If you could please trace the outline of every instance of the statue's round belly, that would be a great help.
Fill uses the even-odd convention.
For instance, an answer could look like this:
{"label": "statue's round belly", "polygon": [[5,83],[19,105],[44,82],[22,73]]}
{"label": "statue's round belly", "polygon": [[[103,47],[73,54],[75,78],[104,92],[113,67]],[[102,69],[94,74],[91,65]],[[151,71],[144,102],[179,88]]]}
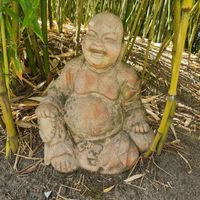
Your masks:
{"label": "statue's round belly", "polygon": [[72,133],[81,138],[91,140],[102,139],[108,136],[116,134],[117,132],[121,130],[123,122],[123,116],[121,107],[113,101],[108,99],[101,95],[94,93],[84,95],[73,95],[68,98],[65,104],[65,119],[68,126]]}

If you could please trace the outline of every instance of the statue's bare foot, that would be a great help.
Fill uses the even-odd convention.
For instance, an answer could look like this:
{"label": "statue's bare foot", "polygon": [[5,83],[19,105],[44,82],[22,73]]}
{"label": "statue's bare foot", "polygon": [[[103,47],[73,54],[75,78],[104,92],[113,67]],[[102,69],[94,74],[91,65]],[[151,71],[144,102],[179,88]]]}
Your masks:
{"label": "statue's bare foot", "polygon": [[150,128],[149,131],[146,133],[145,134],[139,133],[130,132],[129,134],[131,138],[134,142],[138,148],[140,152],[144,152],[144,151],[148,150],[148,149],[153,141],[154,137],[154,134],[152,130]]}
{"label": "statue's bare foot", "polygon": [[51,161],[52,166],[57,170],[64,173],[71,172],[77,169],[78,168],[78,164],[76,159],[70,155],[66,154],[65,154],[63,155],[62,155],[58,157],[53,158]]}

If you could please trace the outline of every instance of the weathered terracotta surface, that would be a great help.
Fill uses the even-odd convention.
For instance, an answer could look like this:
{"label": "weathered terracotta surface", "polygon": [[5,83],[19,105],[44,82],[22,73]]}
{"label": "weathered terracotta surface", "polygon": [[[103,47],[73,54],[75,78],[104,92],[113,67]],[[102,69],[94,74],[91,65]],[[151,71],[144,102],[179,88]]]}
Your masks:
{"label": "weathered terracotta surface", "polygon": [[123,172],[133,166],[140,152],[146,151],[153,139],[153,134],[145,120],[145,113],[140,98],[140,84],[136,73],[133,68],[123,63],[119,59],[121,49],[123,34],[123,28],[120,19],[115,15],[108,13],[101,13],[93,17],[89,24],[87,33],[82,43],[83,55],[74,59],[67,63],[61,74],[48,90],[48,94],[36,110],[40,126],[40,133],[45,145],[45,164],[52,164],[55,169],[62,172],[70,172],[79,168],[83,168],[92,171],[96,171],[106,174],[111,174]]}

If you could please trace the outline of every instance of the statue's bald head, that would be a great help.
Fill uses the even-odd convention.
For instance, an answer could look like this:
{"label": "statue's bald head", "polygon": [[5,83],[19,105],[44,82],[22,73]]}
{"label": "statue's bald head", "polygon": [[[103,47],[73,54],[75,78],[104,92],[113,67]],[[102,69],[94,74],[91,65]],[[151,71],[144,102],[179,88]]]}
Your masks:
{"label": "statue's bald head", "polygon": [[90,21],[88,25],[88,30],[83,41],[82,42],[82,48],[84,56],[89,65],[96,69],[100,71],[112,66],[116,63],[121,51],[122,42],[123,34],[123,26],[121,21],[120,18],[113,14],[106,12],[102,13],[100,13],[94,16]]}
{"label": "statue's bald head", "polygon": [[121,40],[122,40],[123,36],[123,25],[121,19],[117,16],[111,13],[107,12],[102,12],[104,13],[99,13],[94,16],[90,21],[88,25],[88,30],[93,27],[96,26],[102,26],[102,28],[111,29],[109,30],[114,30],[118,35]]}

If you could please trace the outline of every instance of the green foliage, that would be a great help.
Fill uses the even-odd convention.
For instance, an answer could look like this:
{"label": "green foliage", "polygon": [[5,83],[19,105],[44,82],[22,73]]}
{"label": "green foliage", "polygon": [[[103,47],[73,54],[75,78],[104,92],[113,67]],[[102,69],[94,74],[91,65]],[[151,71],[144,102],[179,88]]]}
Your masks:
{"label": "green foliage", "polygon": [[40,27],[38,23],[38,12],[39,6],[40,1],[38,0],[31,1],[23,0],[19,0],[19,3],[23,11],[24,17],[22,23],[21,31],[22,31],[26,28],[30,28],[43,42],[42,32]]}
{"label": "green foliage", "polygon": [[[164,49],[168,45],[173,38],[174,32],[174,17],[173,8],[176,0],[161,0],[157,2],[157,9],[155,14],[155,0],[130,0],[89,0],[87,1],[83,1],[83,5],[81,19],[81,24],[86,25],[91,17],[97,13],[105,11],[109,11],[115,14],[120,16],[123,22],[125,31],[126,38],[125,42],[126,46],[125,49],[124,59],[127,60],[130,54],[135,41],[136,37],[139,36],[147,38],[151,41],[161,43],[165,41]],[[69,20],[75,24],[78,23],[77,18],[77,7],[79,0],[51,0],[52,11],[52,15],[59,25],[59,30],[62,30],[62,23]],[[199,7],[200,1],[194,0],[194,5],[191,11],[191,14],[189,26],[188,36],[186,39],[186,48],[190,52],[197,52],[196,48],[198,45],[197,33],[198,27],[193,24],[197,25],[200,19],[199,13],[200,11]],[[160,55],[163,50],[163,45],[160,53]],[[78,38],[77,34],[75,38]]]}
{"label": "green foliage", "polygon": [[20,17],[13,12],[11,8],[7,7],[4,7],[5,13],[13,19],[19,23],[21,23],[22,22]]}

